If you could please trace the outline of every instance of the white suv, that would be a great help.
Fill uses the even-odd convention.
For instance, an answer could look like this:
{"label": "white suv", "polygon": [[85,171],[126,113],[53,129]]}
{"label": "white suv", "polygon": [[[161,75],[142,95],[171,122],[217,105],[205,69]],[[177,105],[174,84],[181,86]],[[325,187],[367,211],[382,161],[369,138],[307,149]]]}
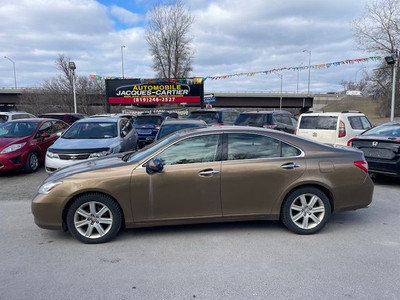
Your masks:
{"label": "white suv", "polygon": [[12,112],[0,112],[0,123],[4,123],[8,121],[19,119],[31,118],[35,118],[37,117],[33,115],[26,112],[19,111],[16,111]]}
{"label": "white suv", "polygon": [[367,117],[362,112],[346,111],[341,112],[310,113],[303,113],[299,118],[297,130],[297,135],[324,143],[342,145],[347,145],[347,141],[366,130],[372,127],[372,126]]}

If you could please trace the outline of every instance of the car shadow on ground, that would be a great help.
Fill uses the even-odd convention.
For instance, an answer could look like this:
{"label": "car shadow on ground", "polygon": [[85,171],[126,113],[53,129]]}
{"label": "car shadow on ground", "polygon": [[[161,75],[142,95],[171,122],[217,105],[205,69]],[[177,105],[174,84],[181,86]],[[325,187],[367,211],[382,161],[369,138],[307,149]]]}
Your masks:
{"label": "car shadow on ground", "polygon": [[400,184],[400,177],[387,176],[379,174],[374,174],[374,175],[370,177],[373,179],[374,184],[378,185],[393,186],[399,186]]}

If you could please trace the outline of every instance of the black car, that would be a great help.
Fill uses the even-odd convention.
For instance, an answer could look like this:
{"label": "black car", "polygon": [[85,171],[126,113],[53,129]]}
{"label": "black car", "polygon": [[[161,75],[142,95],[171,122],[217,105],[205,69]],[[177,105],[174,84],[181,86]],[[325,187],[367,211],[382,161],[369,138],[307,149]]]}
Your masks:
{"label": "black car", "polygon": [[290,112],[279,110],[275,111],[257,111],[245,112],[241,113],[237,119],[234,124],[241,126],[249,126],[262,127],[274,129],[294,134],[296,131],[297,126],[297,122],[296,118],[292,116]]}
{"label": "black car", "polygon": [[235,121],[239,115],[239,111],[229,108],[221,108],[217,109],[201,109],[193,111],[189,114],[188,119],[195,119],[204,120],[209,126],[214,125],[214,126],[229,125],[233,125]]}
{"label": "black car", "polygon": [[138,135],[138,140],[140,148],[141,147],[146,144],[152,143],[154,140],[162,123],[165,118],[164,116],[157,114],[146,114],[144,115],[137,116],[134,122],[135,127]]}
{"label": "black car", "polygon": [[206,122],[202,120],[191,119],[181,119],[169,118],[171,119],[167,119],[162,123],[160,128],[155,138],[156,141],[163,138],[168,135],[179,130],[187,129],[192,128],[203,128],[207,127],[207,123]]}
{"label": "black car", "polygon": [[369,166],[369,172],[383,174],[393,176],[400,177],[400,122],[388,122],[370,129],[350,140],[349,139],[348,145],[358,149],[362,151]]}

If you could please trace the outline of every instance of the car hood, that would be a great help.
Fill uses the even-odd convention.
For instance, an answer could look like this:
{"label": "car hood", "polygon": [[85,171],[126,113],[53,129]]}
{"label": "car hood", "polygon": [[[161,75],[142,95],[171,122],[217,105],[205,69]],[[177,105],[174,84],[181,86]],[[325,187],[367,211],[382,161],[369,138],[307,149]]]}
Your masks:
{"label": "car hood", "polygon": [[[121,166],[125,166],[129,163],[122,159],[126,153],[120,153],[118,154],[112,155],[102,158],[88,160],[84,162],[79,163],[66,167],[60,169],[54,173],[49,176],[45,181],[46,182],[53,181],[57,181],[67,177],[81,173],[108,168],[113,168]],[[131,163],[133,167],[135,165]]]}
{"label": "car hood", "polygon": [[116,146],[118,139],[119,141],[118,137],[114,138],[98,139],[67,139],[60,137],[50,148],[50,150],[59,149],[66,149],[70,150],[72,149],[76,150],[83,149],[89,149],[108,148],[112,148]]}
{"label": "car hood", "polygon": [[26,142],[28,141],[30,137],[28,136],[29,137],[24,137],[6,138],[0,138],[0,151],[11,145]]}

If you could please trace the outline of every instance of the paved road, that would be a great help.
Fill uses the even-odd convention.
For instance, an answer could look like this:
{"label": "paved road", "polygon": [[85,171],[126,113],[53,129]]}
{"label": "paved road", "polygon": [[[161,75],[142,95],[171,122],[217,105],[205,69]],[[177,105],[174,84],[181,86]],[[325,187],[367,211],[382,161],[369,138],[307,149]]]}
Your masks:
{"label": "paved road", "polygon": [[0,258],[0,299],[232,299],[299,299],[303,298],[326,299],[400,299],[400,293],[400,196],[400,180],[377,179],[374,198],[370,208],[333,215],[330,221],[321,233],[310,236],[300,236],[291,233],[278,223],[270,222],[250,222],[231,224],[215,224],[126,230],[110,243],[99,245],[87,245],[79,243],[67,233],[43,230],[35,226],[30,209],[30,200],[46,175],[43,169],[35,174],[14,174],[0,175]]}

